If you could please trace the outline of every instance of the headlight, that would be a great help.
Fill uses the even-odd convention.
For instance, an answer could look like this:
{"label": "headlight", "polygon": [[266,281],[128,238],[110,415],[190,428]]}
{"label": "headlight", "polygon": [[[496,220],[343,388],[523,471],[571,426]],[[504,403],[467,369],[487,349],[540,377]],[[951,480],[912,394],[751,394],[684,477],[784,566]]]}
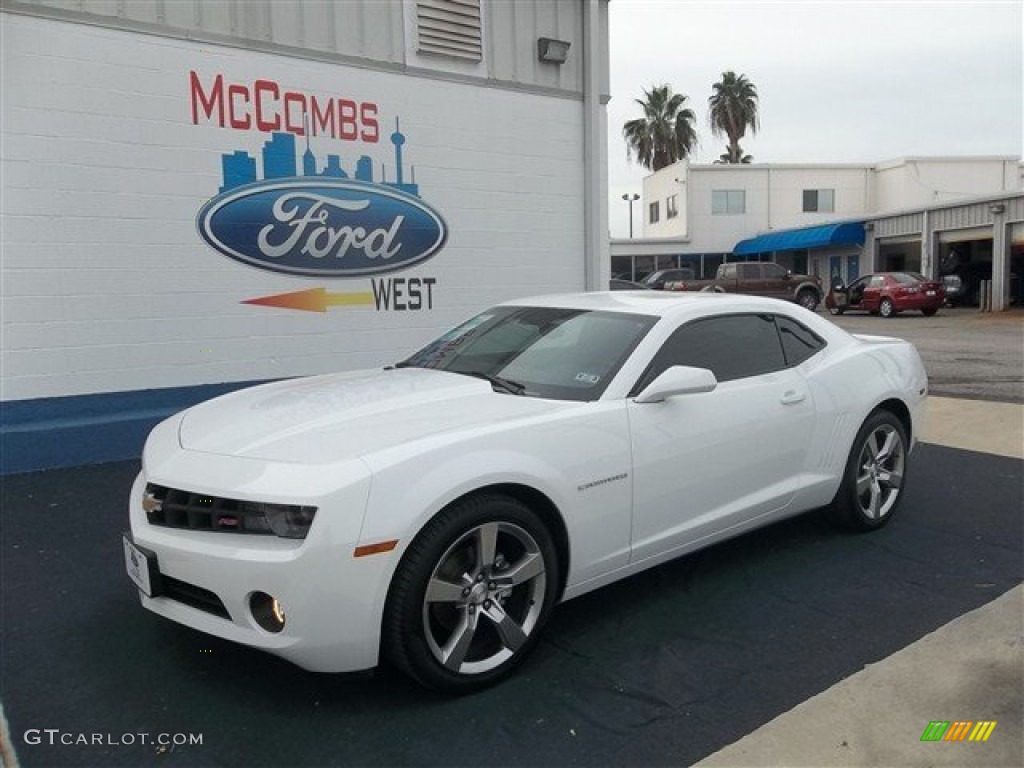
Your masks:
{"label": "headlight", "polygon": [[288,538],[305,538],[316,514],[316,507],[272,504],[264,504],[264,514],[272,532],[278,536]]}

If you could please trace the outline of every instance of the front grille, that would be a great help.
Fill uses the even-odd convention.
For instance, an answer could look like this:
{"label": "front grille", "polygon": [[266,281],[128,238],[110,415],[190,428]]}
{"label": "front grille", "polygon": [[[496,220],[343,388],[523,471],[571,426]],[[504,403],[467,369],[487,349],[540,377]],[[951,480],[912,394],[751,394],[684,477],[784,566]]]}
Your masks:
{"label": "front grille", "polygon": [[301,538],[305,536],[305,530],[297,527],[283,529],[277,521],[298,519],[305,522],[305,529],[309,526],[316,511],[315,507],[254,502],[207,495],[162,486],[150,483],[146,487],[143,504],[149,523],[155,526],[181,529],[236,533],[279,535],[291,538]]}
{"label": "front grille", "polygon": [[161,574],[161,595],[202,611],[230,620],[230,616],[222,601],[214,592],[192,584]]}

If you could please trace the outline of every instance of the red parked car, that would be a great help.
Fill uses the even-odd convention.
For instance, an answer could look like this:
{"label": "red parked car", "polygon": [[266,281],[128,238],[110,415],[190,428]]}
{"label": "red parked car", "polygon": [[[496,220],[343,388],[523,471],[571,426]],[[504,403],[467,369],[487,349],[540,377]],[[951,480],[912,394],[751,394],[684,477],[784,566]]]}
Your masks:
{"label": "red parked car", "polygon": [[913,272],[882,272],[862,276],[846,287],[838,278],[825,298],[825,304],[831,314],[835,315],[852,310],[862,310],[885,317],[891,317],[902,311],[919,310],[926,316],[932,316],[942,307],[945,299],[945,291],[942,283]]}

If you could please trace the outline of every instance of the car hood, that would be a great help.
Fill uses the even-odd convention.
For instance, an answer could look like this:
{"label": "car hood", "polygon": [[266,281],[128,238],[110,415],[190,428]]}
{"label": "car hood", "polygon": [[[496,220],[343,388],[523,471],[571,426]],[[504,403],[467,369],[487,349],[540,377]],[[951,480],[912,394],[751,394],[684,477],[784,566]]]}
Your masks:
{"label": "car hood", "polygon": [[193,407],[186,412],[179,428],[179,442],[185,450],[286,462],[317,464],[360,458],[402,444],[468,429],[495,429],[510,421],[538,416],[554,410],[573,407],[580,403],[547,400],[494,392],[488,382],[468,376],[433,370],[409,368],[326,375],[274,383],[232,393]]}

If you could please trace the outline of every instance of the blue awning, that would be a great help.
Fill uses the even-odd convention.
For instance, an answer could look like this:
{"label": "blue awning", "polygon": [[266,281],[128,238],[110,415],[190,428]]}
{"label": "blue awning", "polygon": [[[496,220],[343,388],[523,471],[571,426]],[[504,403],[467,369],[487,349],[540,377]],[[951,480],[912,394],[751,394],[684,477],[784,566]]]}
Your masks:
{"label": "blue awning", "polygon": [[780,251],[798,250],[843,245],[863,245],[865,238],[863,222],[847,222],[785,231],[772,232],[741,241],[732,249],[735,255],[753,254]]}

